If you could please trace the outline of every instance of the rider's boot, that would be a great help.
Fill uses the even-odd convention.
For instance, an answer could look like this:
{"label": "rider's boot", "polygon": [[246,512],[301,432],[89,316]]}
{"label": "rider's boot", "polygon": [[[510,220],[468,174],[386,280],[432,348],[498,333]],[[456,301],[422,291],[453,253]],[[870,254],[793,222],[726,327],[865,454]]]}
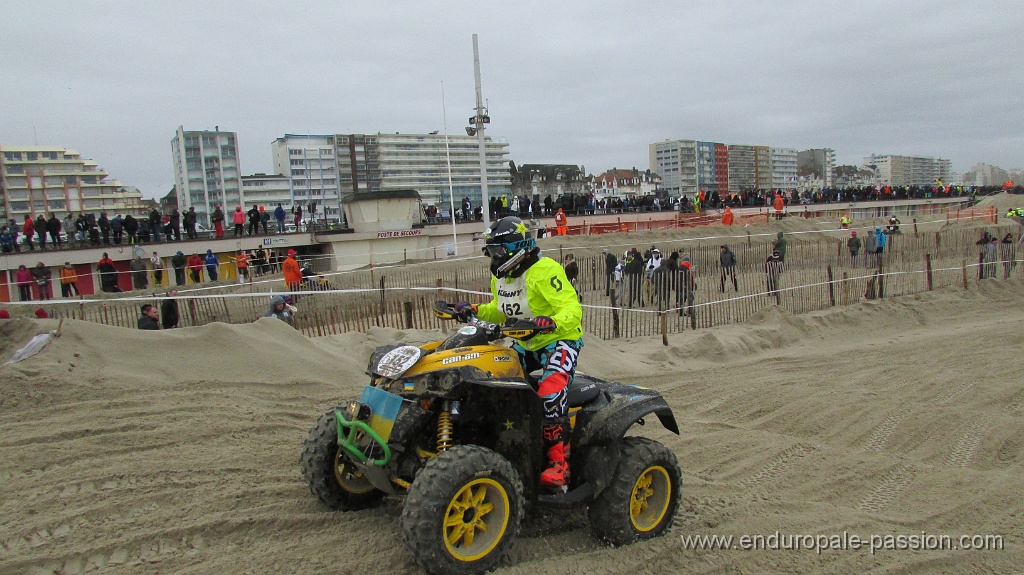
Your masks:
{"label": "rider's boot", "polygon": [[568,461],[569,455],[569,423],[568,418],[558,418],[547,421],[543,426],[543,437],[545,450],[548,461],[546,469],[541,473],[539,482],[542,487],[552,489],[560,489],[565,487],[569,480],[569,465]]}

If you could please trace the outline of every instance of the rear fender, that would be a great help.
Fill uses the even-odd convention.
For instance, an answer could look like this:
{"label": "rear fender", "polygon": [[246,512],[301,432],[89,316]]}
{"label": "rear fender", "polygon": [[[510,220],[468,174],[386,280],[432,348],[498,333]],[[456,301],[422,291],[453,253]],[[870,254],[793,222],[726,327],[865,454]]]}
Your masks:
{"label": "rear fender", "polygon": [[678,427],[671,409],[660,394],[650,390],[617,384],[613,384],[613,388],[608,391],[609,404],[596,413],[585,425],[573,432],[573,441],[576,445],[583,446],[594,444],[605,444],[617,441],[625,435],[629,428],[652,413],[656,415],[664,427],[675,434],[679,433]]}

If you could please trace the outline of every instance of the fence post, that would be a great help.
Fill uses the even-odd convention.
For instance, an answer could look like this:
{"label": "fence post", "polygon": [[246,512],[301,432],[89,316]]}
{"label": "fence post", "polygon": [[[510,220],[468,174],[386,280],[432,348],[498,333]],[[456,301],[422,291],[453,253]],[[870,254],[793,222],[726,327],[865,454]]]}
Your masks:
{"label": "fence post", "polygon": [[436,300],[441,300],[442,298],[441,297],[443,281],[442,278],[438,278],[436,284],[437,289],[436,292]]}
{"label": "fence post", "polygon": [[830,264],[827,268],[827,275],[829,288],[829,292],[830,306],[836,306],[836,301],[834,288],[833,275],[833,270]]}
{"label": "fence post", "polygon": [[413,329],[413,305],[411,301],[407,301],[403,303],[405,317],[406,329]]}
{"label": "fence post", "polygon": [[668,346],[667,331],[667,311],[660,311],[660,324],[662,336],[662,341],[664,346]]}
{"label": "fence post", "polygon": [[[984,257],[984,253],[979,253],[979,280],[983,279],[985,278],[984,273],[985,268]],[[966,288],[966,281],[965,283],[965,290]]]}
{"label": "fence post", "polygon": [[877,284],[878,290],[878,296],[880,299],[884,297],[884,279],[883,264],[880,258],[878,268],[876,272],[878,280]]}
{"label": "fence post", "polygon": [[916,218],[913,218],[914,238],[918,237],[918,231],[917,222]]}
{"label": "fence post", "polygon": [[968,287],[968,279],[967,272],[966,259],[962,259],[963,284],[963,288],[966,290]]}
{"label": "fence post", "polygon": [[84,297],[83,295],[79,295],[80,301],[79,306],[79,310],[80,320],[85,320],[85,308]]}
{"label": "fence post", "polygon": [[925,255],[927,285],[928,292],[933,290],[933,277],[931,255],[926,253]]}
{"label": "fence post", "polygon": [[610,306],[612,310],[612,317],[613,321],[612,330],[612,337],[616,338],[620,337],[620,321],[617,307],[616,306],[616,290],[614,286],[610,289]]}

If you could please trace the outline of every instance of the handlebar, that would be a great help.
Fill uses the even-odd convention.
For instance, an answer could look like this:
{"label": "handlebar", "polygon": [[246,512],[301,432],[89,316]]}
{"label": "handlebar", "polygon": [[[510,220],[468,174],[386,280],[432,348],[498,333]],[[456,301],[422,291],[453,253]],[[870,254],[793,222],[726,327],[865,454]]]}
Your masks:
{"label": "handlebar", "polygon": [[433,311],[436,318],[447,320],[455,320],[468,325],[473,325],[484,330],[495,339],[499,339],[503,337],[508,337],[519,340],[527,340],[539,334],[553,331],[555,326],[538,326],[531,320],[510,318],[504,325],[483,321],[471,313],[461,313],[455,310],[451,303],[441,300],[434,302]]}

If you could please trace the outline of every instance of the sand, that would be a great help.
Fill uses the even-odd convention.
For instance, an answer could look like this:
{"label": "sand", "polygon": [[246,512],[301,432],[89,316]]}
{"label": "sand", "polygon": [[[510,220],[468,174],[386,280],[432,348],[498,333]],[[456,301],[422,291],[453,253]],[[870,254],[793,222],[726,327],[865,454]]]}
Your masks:
{"label": "sand", "polygon": [[[659,337],[610,341],[588,338],[579,364],[583,372],[661,389],[674,409],[682,431],[677,437],[652,422],[631,432],[659,439],[676,453],[684,473],[682,505],[671,535],[615,550],[590,538],[585,512],[530,512],[519,540],[498,573],[1009,573],[1023,570],[1021,515],[1024,511],[1024,395],[1020,363],[1024,342],[1021,326],[1024,280],[974,282],[969,290],[951,289],[800,315],[767,308],[747,323],[670,335],[667,348]],[[398,500],[376,509],[345,514],[328,512],[311,497],[297,466],[301,442],[320,413],[362,388],[368,354],[377,344],[436,340],[438,332],[384,329],[309,339],[274,319],[244,325],[223,324],[153,333],[65,320],[60,337],[35,357],[0,370],[0,573],[421,573],[401,544]],[[1005,549],[992,551],[786,551],[698,550],[683,548],[681,535],[842,535],[843,531],[863,537],[890,534],[1002,535]],[[0,323],[0,361],[5,361],[34,335],[57,327],[56,320],[16,319]]]}

